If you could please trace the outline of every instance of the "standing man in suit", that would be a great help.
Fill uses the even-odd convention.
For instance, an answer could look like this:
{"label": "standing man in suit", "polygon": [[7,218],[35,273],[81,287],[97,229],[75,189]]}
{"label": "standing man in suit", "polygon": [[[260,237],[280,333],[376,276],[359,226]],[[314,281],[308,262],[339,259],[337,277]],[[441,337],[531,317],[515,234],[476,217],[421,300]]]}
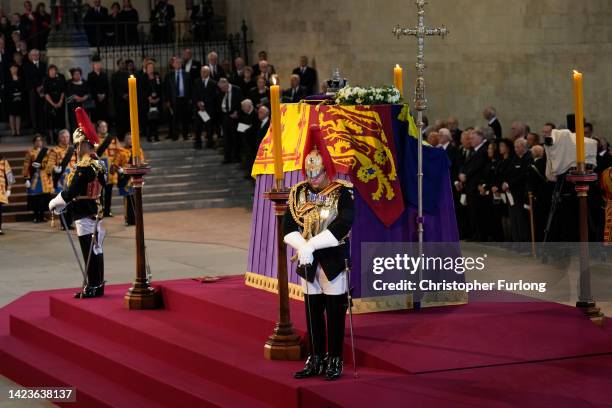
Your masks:
{"label": "standing man in suit", "polygon": [[151,24],[151,31],[154,43],[166,43],[170,41],[174,30],[173,23],[175,16],[175,8],[165,0],[157,0],[151,14],[150,20]]}
{"label": "standing man in suit", "polygon": [[[202,133],[206,132],[206,148],[212,148],[214,144],[213,141],[213,129],[217,119],[218,101],[218,93],[217,82],[210,77],[210,68],[205,65],[200,68],[200,78],[194,82],[193,98],[193,102],[196,107],[195,124],[195,141],[194,146],[197,150],[202,148]],[[210,118],[207,122],[204,122],[199,112],[205,110]]]}
{"label": "standing man in suit", "polygon": [[108,112],[109,110],[108,99],[110,92],[110,87],[108,77],[106,73],[102,71],[102,64],[98,56],[97,57],[92,58],[92,72],[89,73],[87,79],[91,94],[91,98],[94,102],[95,106],[92,112],[92,121],[96,122],[99,121],[109,121]]}
{"label": "standing man in suit", "polygon": [[452,138],[450,130],[446,128],[442,128],[438,131],[439,137],[439,142],[438,146],[445,150],[450,163],[449,171],[450,175],[451,181],[457,180],[461,163],[461,154],[458,148],[451,143]]}
{"label": "standing man in suit", "polygon": [[167,96],[166,105],[170,112],[171,116],[169,131],[169,138],[176,141],[179,137],[177,133],[179,125],[184,139],[188,141],[190,126],[192,109],[190,105],[191,99],[191,82],[189,74],[182,68],[181,59],[177,56],[173,56],[171,60],[171,70],[166,74],[165,83],[166,91],[165,95]]}
{"label": "standing man in suit", "polygon": [[224,159],[223,164],[235,162],[240,163],[240,145],[237,136],[237,130],[239,113],[243,96],[239,87],[231,84],[226,78],[221,78],[218,82],[218,86],[220,93],[220,106],[219,111],[221,112],[224,142]]}
{"label": "standing man in suit", "polygon": [[530,248],[524,243],[530,241],[530,234],[528,214],[524,207],[527,202],[528,177],[533,158],[528,148],[526,138],[518,138],[514,141],[515,155],[509,170],[501,187],[508,197],[510,193],[514,201],[509,204],[509,211],[511,226],[512,241],[520,243],[515,248],[524,253]]}
{"label": "standing man in suit", "polygon": [[488,161],[487,151],[488,145],[483,128],[477,128],[470,132],[470,143],[472,150],[468,153],[464,164],[458,176],[458,180],[462,187],[462,192],[466,194],[469,221],[473,232],[473,239],[481,242],[486,239],[486,225],[484,225],[483,208],[487,207],[483,201],[483,197],[479,192],[478,187],[481,183]]}
{"label": "standing man in suit", "polygon": [[294,75],[298,75],[300,79],[300,83],[306,90],[306,96],[309,96],[315,94],[317,90],[317,71],[314,69],[308,66],[308,57],[304,56],[300,56],[300,65],[294,69],[293,72]]}
{"label": "standing man in suit", "polygon": [[495,134],[496,141],[502,139],[502,127],[500,122],[496,116],[496,111],[494,107],[490,106],[485,108],[483,112],[483,116],[488,122],[488,126],[492,128]]}
{"label": "standing man in suit", "polygon": [[300,85],[300,78],[298,74],[293,74],[290,79],[290,88],[283,91],[282,99],[284,103],[298,103],[307,96],[307,91],[305,87]]}
{"label": "standing man in suit", "polygon": [[463,132],[459,127],[459,122],[457,118],[453,116],[452,116],[447,119],[447,123],[448,129],[451,133],[451,141],[454,145],[455,147],[459,147],[461,144],[461,135]]}
{"label": "standing man in suit", "polygon": [[207,64],[210,69],[210,75],[212,79],[218,82],[222,78],[227,78],[224,70],[222,66],[218,64],[218,55],[215,51],[211,51],[207,56]]}
{"label": "standing man in suit", "polygon": [[36,133],[44,133],[45,129],[43,125],[43,110],[44,102],[43,81],[47,72],[47,65],[40,60],[40,52],[36,49],[32,49],[28,55],[28,60],[24,65],[24,75],[26,79],[26,89],[28,94],[30,118],[32,126]]}
{"label": "standing man in suit", "polygon": [[182,66],[184,70],[188,73],[192,82],[200,78],[200,69],[202,64],[198,61],[193,59],[192,53],[191,49],[187,48],[183,51],[183,62]]}
{"label": "standing man in suit", "polygon": [[94,47],[102,44],[105,34],[106,26],[103,24],[109,21],[108,10],[106,7],[101,6],[101,0],[93,0],[93,6],[89,7],[84,17],[85,29],[90,46]]}

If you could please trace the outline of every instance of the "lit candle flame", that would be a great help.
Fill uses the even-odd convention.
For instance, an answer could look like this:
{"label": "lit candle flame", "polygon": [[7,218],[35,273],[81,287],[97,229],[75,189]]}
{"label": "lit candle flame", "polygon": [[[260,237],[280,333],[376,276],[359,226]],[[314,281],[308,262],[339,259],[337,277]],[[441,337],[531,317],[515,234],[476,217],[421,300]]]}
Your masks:
{"label": "lit candle flame", "polygon": [[274,74],[271,78],[272,83],[273,85],[277,85],[277,76],[275,75]]}

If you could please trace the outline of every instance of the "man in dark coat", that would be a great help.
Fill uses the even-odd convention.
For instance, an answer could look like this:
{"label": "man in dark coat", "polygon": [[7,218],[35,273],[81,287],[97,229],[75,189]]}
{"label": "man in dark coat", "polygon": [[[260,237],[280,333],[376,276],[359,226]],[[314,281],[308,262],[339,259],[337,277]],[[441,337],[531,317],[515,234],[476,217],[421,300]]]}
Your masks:
{"label": "man in dark coat", "polygon": [[[202,66],[200,70],[200,77],[194,81],[193,98],[193,103],[196,107],[195,124],[195,142],[194,147],[198,149],[202,147],[202,133],[206,132],[206,147],[211,149],[214,145],[213,140],[213,128],[218,116],[218,92],[217,82],[210,77],[210,68],[207,66]],[[206,111],[206,115],[199,112]],[[204,121],[207,115],[209,120]]]}
{"label": "man in dark coat", "polygon": [[300,56],[300,65],[293,70],[293,75],[298,75],[300,79],[300,83],[306,90],[306,97],[317,93],[317,71],[309,66],[308,65],[308,58],[305,56]]}
{"label": "man in dark coat", "polygon": [[184,140],[188,140],[191,122],[193,108],[191,106],[192,99],[191,94],[192,90],[191,79],[188,73],[183,70],[180,57],[174,56],[171,62],[172,70],[166,74],[165,85],[166,105],[170,112],[171,118],[169,129],[169,137],[173,140],[178,140],[178,127],[180,127]]}
{"label": "man in dark coat", "polygon": [[28,94],[30,119],[32,124],[32,128],[38,133],[42,134],[45,130],[43,122],[44,113],[43,112],[44,105],[43,80],[47,73],[47,64],[40,60],[40,52],[36,49],[32,49],[28,55],[28,59],[24,64],[24,74],[26,82],[26,90]]}
{"label": "man in dark coat", "polygon": [[238,117],[243,97],[240,87],[230,84],[226,78],[223,78],[218,81],[218,87],[220,92],[219,99],[220,101],[219,110],[222,120],[223,133],[224,159],[223,164],[227,164],[233,162],[240,162],[240,142],[237,136]]}
{"label": "man in dark coat", "polygon": [[462,187],[462,193],[466,194],[469,223],[473,234],[472,238],[477,241],[484,241],[486,238],[486,225],[484,225],[483,208],[485,208],[483,201],[483,197],[480,193],[478,187],[481,183],[488,161],[487,151],[488,143],[484,134],[484,129],[477,128],[470,132],[470,142],[471,148],[459,174],[458,179]]}

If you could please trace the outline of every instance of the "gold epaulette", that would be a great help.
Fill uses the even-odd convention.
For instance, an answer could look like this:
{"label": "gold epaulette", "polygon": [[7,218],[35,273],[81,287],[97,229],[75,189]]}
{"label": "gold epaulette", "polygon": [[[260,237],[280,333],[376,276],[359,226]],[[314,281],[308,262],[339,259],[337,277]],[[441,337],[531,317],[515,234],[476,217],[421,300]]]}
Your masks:
{"label": "gold epaulette", "polygon": [[80,167],[90,167],[97,173],[95,174],[105,171],[104,165],[98,160],[96,160],[92,159],[89,155],[85,155],[81,160],[76,163],[77,168]]}
{"label": "gold epaulette", "polygon": [[333,183],[338,183],[347,188],[348,188],[352,189],[354,186],[352,183],[346,180],[341,179],[337,179],[333,181],[335,182]]}

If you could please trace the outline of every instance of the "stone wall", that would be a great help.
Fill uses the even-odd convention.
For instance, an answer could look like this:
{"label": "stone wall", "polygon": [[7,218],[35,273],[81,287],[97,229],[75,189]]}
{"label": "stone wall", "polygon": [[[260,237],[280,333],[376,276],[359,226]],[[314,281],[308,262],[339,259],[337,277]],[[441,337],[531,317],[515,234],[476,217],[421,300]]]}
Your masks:
{"label": "stone wall", "polygon": [[[481,109],[489,103],[496,107],[505,130],[509,130],[511,121],[523,120],[539,131],[545,121],[565,124],[565,115],[572,111],[571,69],[575,68],[583,72],[585,80],[585,107],[587,119],[595,124],[595,133],[601,135],[612,132],[612,0],[429,0],[426,22],[431,25],[445,24],[452,32],[446,39],[431,38],[426,41],[427,91],[430,109],[427,114],[431,119],[457,115],[461,126],[482,124]],[[253,44],[251,60],[259,49],[266,49],[285,86],[292,68],[296,66],[300,54],[308,55],[314,62],[321,79],[328,78],[333,67],[340,67],[353,84],[391,84],[393,67],[396,62],[403,66],[407,75],[406,86],[413,84],[416,49],[415,40],[411,38],[395,39],[390,31],[397,23],[413,26],[416,22],[416,7],[412,0],[390,1],[358,0],[312,1],[280,0],[255,1],[249,0],[227,0],[228,28],[239,27],[241,19],[246,19]]]}

